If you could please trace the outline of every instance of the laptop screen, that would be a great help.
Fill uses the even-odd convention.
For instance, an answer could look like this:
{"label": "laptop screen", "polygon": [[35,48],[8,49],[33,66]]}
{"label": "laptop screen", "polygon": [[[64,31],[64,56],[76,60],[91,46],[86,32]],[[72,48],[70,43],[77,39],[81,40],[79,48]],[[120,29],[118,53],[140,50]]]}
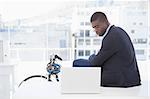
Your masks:
{"label": "laptop screen", "polygon": [[64,93],[99,93],[100,91],[100,83],[101,71],[100,67],[64,67],[62,68],[61,81],[61,92]]}

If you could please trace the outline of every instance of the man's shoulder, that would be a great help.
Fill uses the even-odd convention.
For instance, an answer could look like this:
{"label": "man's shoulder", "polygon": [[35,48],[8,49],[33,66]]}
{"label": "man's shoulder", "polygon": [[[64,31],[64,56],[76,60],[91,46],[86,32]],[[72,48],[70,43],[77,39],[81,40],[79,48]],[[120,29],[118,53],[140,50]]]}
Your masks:
{"label": "man's shoulder", "polygon": [[125,33],[126,35],[126,31],[122,28],[118,26],[112,26],[108,34],[112,36],[110,37],[114,36],[115,37],[120,35],[120,36],[124,34]]}
{"label": "man's shoulder", "polygon": [[122,28],[118,26],[112,25],[112,28],[111,26],[110,31],[117,31],[124,30]]}
{"label": "man's shoulder", "polygon": [[105,41],[109,41],[107,40],[114,42],[114,41],[119,42],[122,37],[122,34],[125,34],[121,32],[125,32],[122,28],[117,26],[113,25],[110,29],[107,36],[106,35]]}

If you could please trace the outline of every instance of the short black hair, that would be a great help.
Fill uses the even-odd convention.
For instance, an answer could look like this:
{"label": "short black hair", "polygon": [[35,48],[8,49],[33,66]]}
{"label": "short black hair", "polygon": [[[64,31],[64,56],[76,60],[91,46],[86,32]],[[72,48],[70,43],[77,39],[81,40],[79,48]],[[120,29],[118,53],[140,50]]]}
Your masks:
{"label": "short black hair", "polygon": [[100,12],[95,12],[91,17],[90,22],[92,22],[98,19],[103,22],[106,21],[104,22],[108,22],[107,17],[105,14],[106,13]]}

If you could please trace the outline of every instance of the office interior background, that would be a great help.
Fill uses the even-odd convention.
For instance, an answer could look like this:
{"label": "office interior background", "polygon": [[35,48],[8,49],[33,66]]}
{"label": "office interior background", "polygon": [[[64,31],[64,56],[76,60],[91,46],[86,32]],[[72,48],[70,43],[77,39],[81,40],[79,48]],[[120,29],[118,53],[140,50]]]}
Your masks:
{"label": "office interior background", "polygon": [[[50,55],[55,54],[59,55],[64,61],[71,62],[75,59],[83,58],[86,59],[93,53],[97,53],[100,48],[102,37],[98,37],[92,28],[90,22],[90,18],[92,14],[96,11],[103,11],[108,17],[110,23],[121,27],[126,30],[130,37],[133,43],[135,50],[137,59],[141,74],[142,80],[150,80],[150,43],[150,0],[67,0],[45,1],[40,0],[36,2],[27,0],[22,2],[18,0],[11,2],[4,1],[0,1],[0,63],[8,63],[16,65],[15,66],[14,70],[15,82],[16,89],[18,85],[25,77],[35,74],[46,74],[46,65],[49,61]],[[2,76],[0,79],[4,79]]]}

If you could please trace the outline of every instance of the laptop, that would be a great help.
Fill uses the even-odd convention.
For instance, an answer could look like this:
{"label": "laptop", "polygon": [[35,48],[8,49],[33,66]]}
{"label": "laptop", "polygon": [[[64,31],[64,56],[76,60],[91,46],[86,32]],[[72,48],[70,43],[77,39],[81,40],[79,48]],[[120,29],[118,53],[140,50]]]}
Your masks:
{"label": "laptop", "polygon": [[98,67],[62,67],[61,82],[61,93],[93,93],[97,94],[95,93],[100,93],[100,85],[101,69]]}

